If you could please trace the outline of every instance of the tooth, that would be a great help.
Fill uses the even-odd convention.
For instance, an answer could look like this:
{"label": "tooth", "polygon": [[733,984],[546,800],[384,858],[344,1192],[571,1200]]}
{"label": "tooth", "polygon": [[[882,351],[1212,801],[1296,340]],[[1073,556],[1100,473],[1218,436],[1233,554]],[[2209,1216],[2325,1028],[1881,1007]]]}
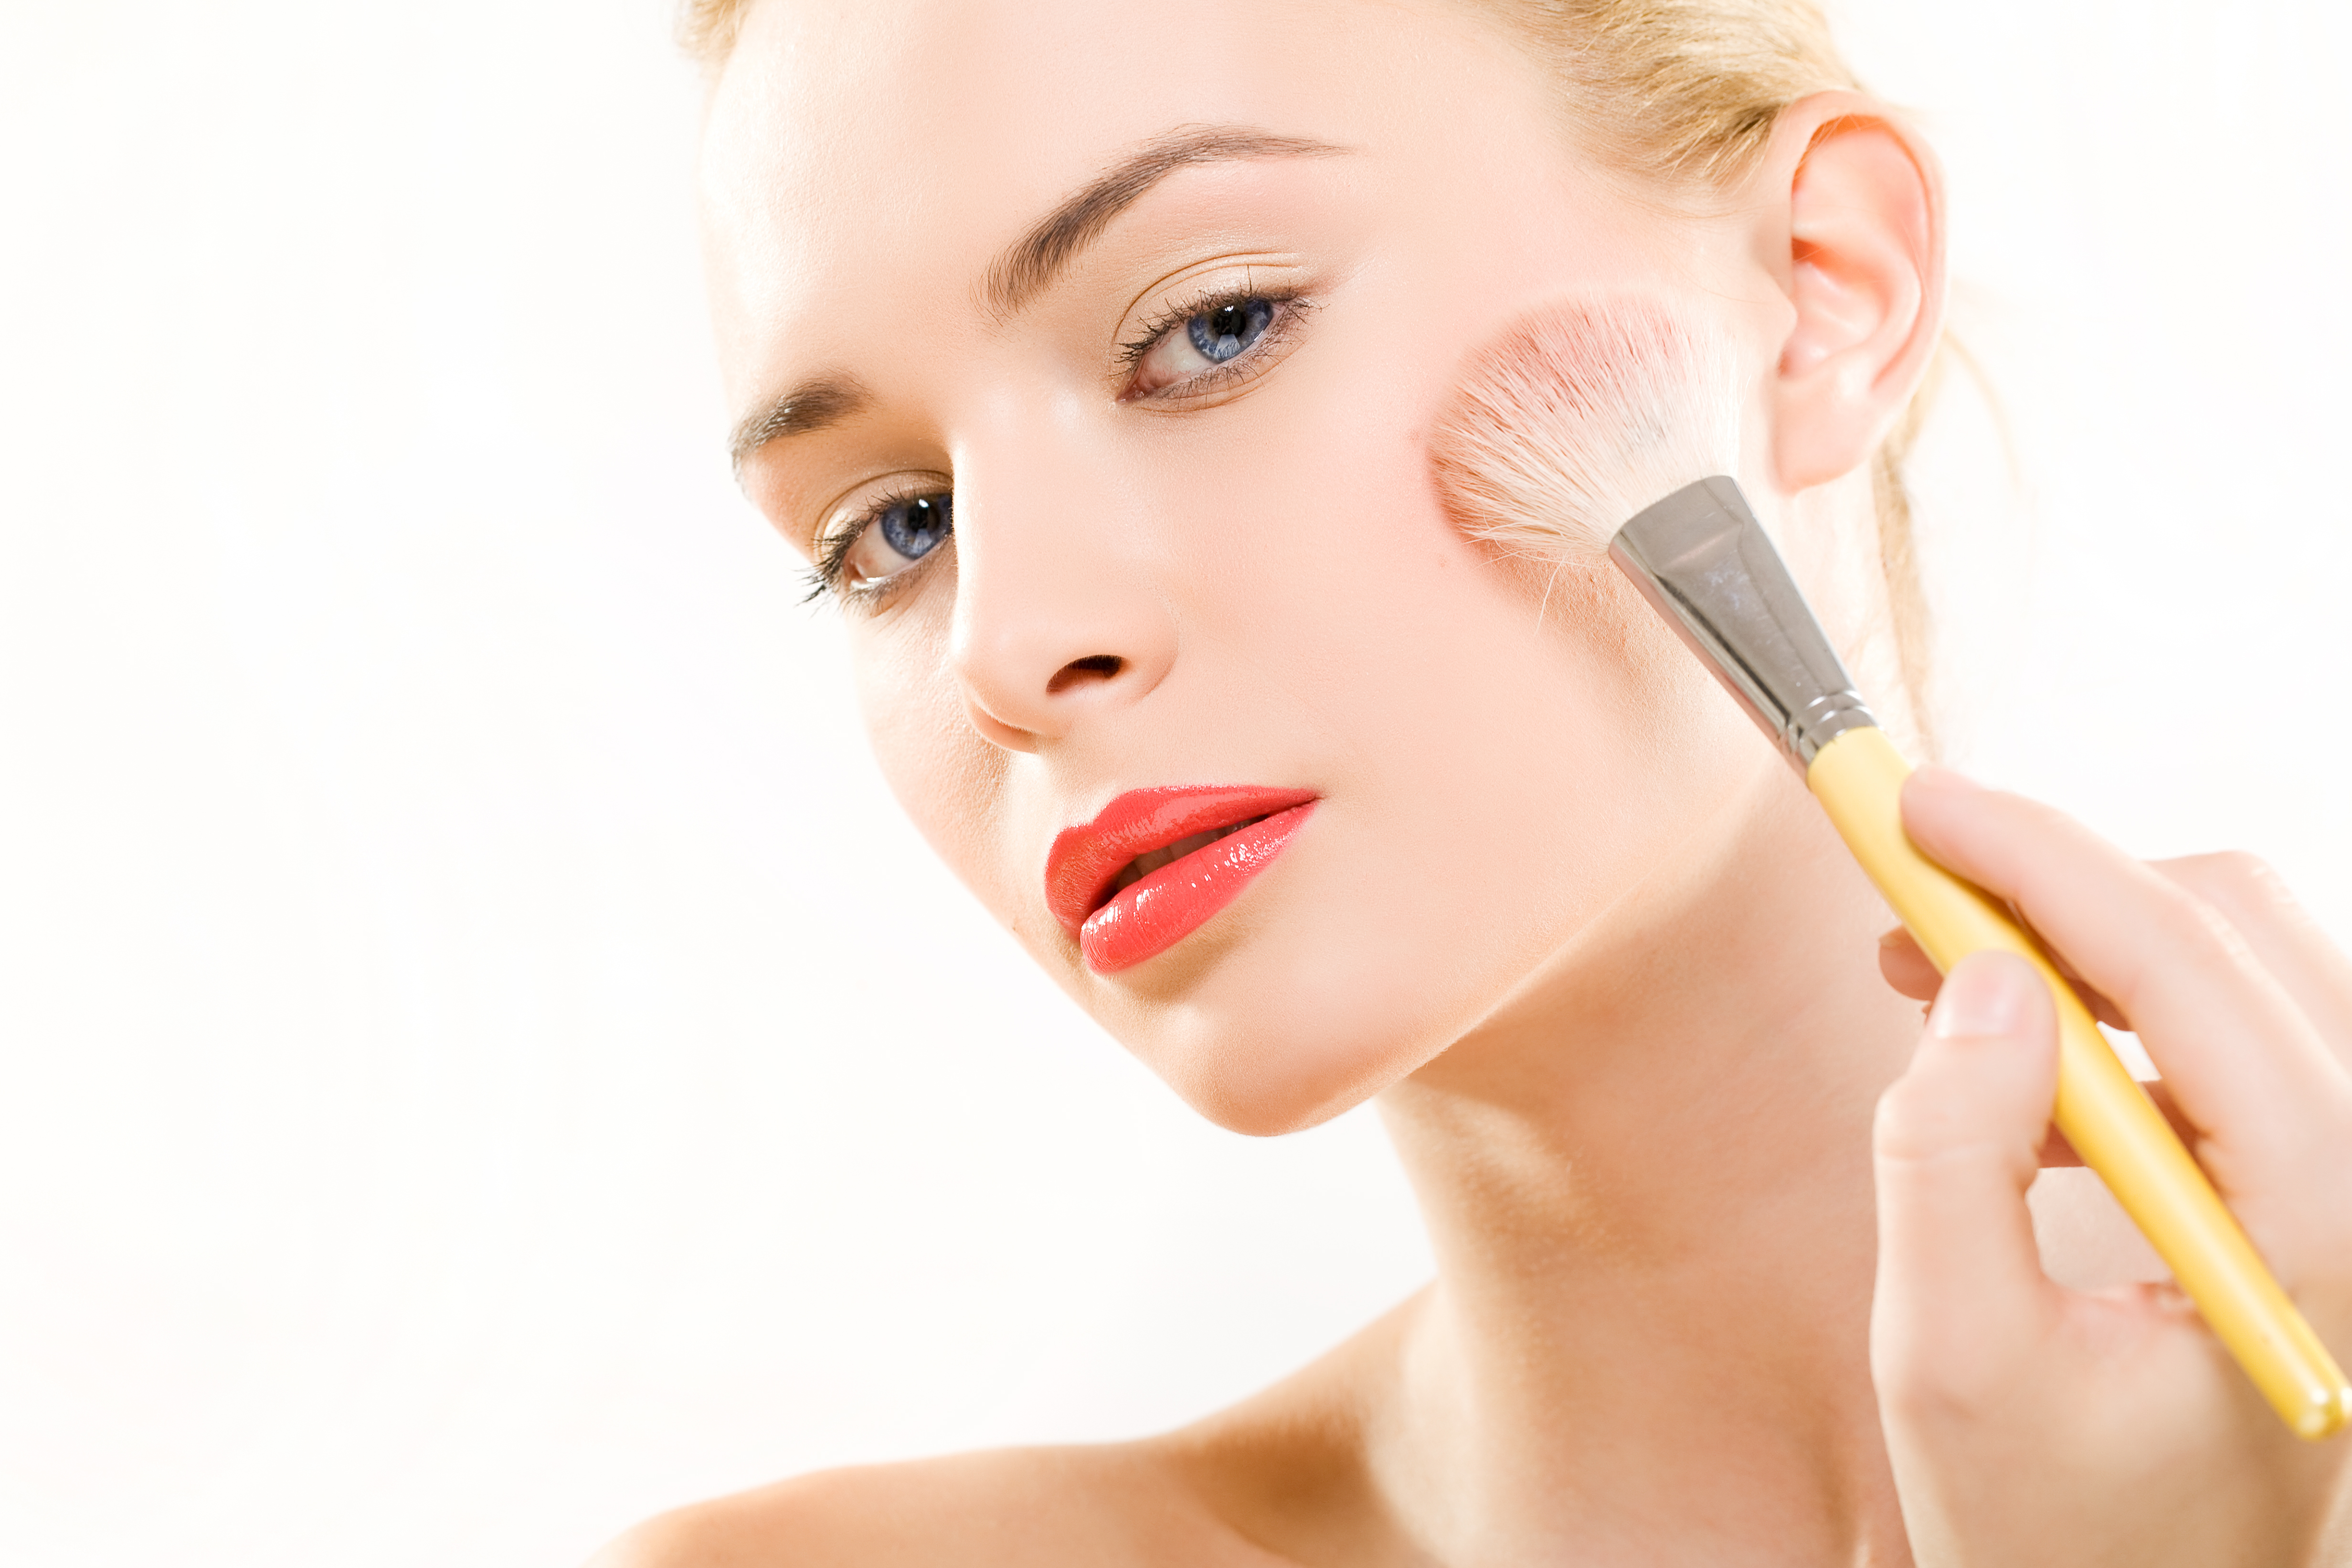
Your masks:
{"label": "tooth", "polygon": [[1114,884],[1114,893],[1123,890],[1159,868],[1234,833],[1265,819],[1259,816],[1220,828],[1194,834],[1138,857],[1118,873]]}

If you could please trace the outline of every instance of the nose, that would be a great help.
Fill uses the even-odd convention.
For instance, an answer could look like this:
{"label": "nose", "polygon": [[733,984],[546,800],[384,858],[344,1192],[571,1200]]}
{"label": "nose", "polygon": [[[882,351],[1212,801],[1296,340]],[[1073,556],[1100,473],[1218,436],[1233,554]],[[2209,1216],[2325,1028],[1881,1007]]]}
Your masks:
{"label": "nose", "polygon": [[1123,506],[1119,487],[1069,449],[1047,450],[1033,431],[1007,455],[991,462],[967,454],[957,467],[956,593],[950,656],[971,723],[990,742],[1012,751],[1034,752],[1148,696],[1172,668],[1177,637],[1131,498]]}

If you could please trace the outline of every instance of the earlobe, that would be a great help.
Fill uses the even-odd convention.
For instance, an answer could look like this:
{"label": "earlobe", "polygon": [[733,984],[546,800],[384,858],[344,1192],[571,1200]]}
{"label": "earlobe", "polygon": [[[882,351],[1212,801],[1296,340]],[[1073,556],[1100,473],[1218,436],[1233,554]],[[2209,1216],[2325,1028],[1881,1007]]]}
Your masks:
{"label": "earlobe", "polygon": [[1835,479],[1862,465],[1893,426],[1926,370],[1941,330],[1944,286],[1941,184],[1931,153],[1883,107],[1856,94],[1837,91],[1802,100],[1784,113],[1760,174],[1786,201],[1785,250],[1776,258],[1794,319],[1773,376],[1775,462],[1781,483],[1790,493]]}

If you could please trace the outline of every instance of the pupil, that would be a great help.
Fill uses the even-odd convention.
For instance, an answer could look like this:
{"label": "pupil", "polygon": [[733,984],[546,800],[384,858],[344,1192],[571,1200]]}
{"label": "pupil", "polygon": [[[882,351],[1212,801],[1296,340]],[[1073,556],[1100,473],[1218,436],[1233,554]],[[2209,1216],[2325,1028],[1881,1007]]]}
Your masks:
{"label": "pupil", "polygon": [[889,507],[879,518],[879,530],[887,545],[910,562],[929,552],[950,532],[951,502],[949,495],[921,497]]}
{"label": "pupil", "polygon": [[1215,364],[1228,363],[1252,345],[1262,334],[1272,319],[1273,304],[1269,300],[1255,299],[1222,305],[1192,317],[1187,324],[1188,337],[1197,352]]}

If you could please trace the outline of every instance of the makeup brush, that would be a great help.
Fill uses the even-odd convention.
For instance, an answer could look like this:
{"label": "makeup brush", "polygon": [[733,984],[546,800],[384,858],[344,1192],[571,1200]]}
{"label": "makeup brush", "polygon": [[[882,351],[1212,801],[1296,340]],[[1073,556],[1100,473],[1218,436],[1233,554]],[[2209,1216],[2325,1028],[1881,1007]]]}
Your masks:
{"label": "makeup brush", "polygon": [[1433,466],[1445,503],[1462,528],[1507,554],[1557,562],[1608,554],[1797,768],[1856,858],[1941,973],[1972,952],[1992,948],[2022,955],[2044,975],[2059,1014],[2061,1059],[2053,1121],[2140,1228],[2211,1328],[2294,1432],[2316,1441],[2352,1419],[2352,1386],[2266,1267],[2160,1112],[2120,1062],[2079,997],[2000,902],[1922,856],[1903,829],[1898,794],[1911,768],[1869,710],[1730,472],[1739,450],[1738,370],[1727,342],[1706,327],[1649,299],[1610,299],[1555,306],[1518,321],[1467,363],[1454,403],[1432,432]]}

